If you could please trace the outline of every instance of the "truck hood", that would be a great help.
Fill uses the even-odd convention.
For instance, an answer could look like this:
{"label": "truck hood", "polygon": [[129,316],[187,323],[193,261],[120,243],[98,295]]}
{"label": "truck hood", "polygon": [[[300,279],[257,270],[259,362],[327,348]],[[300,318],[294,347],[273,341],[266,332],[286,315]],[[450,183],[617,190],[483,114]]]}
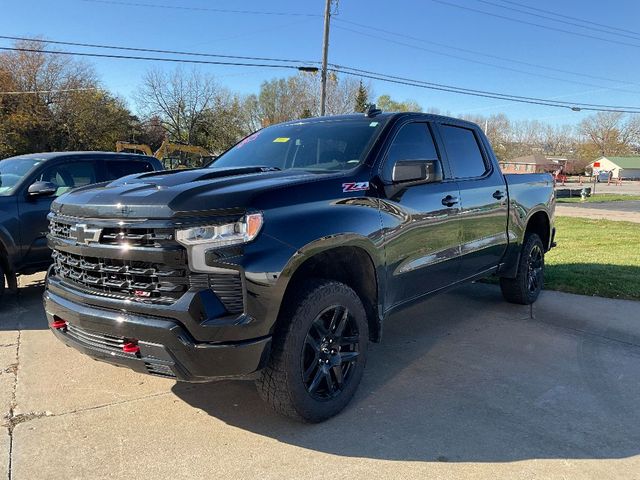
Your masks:
{"label": "truck hood", "polygon": [[234,211],[250,207],[253,197],[258,193],[262,194],[270,190],[312,181],[325,176],[297,170],[280,171],[266,167],[243,167],[238,168],[183,170],[162,171],[128,176],[112,182],[79,188],[61,196],[52,204],[52,211],[63,215],[96,218],[170,218],[178,216],[204,216],[215,211],[225,210]]}

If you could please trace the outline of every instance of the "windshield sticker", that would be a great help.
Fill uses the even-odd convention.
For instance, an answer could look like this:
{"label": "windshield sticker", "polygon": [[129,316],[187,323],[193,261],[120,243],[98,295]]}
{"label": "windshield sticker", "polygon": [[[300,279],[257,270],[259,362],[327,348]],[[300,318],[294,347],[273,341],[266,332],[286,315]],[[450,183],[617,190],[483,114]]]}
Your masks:
{"label": "windshield sticker", "polygon": [[376,121],[372,122],[368,125],[371,127],[376,127],[378,124],[378,122],[374,122]]}
{"label": "windshield sticker", "polygon": [[344,183],[342,184],[343,190],[343,192],[351,192],[367,190],[369,189],[369,182],[347,182],[349,183]]}
{"label": "windshield sticker", "polygon": [[258,131],[247,137],[240,142],[236,147],[236,148],[240,148],[247,144],[248,143],[257,139],[261,132],[259,131]]}
{"label": "windshield sticker", "polygon": [[285,143],[289,141],[291,139],[287,137],[278,137],[273,140],[273,143]]}

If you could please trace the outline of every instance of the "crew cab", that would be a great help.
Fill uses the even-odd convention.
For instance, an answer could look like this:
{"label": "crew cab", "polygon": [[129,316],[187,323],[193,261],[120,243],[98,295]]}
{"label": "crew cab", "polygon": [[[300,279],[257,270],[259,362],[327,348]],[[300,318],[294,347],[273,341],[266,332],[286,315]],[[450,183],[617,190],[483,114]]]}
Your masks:
{"label": "crew cab", "polygon": [[16,276],[46,270],[51,263],[51,252],[47,246],[48,216],[53,199],[74,188],[96,183],[113,180],[128,174],[148,172],[162,169],[160,162],[153,157],[105,152],[51,152],[49,153],[37,153],[7,158],[0,161],[0,299],[4,293],[5,281],[12,287],[16,287]]}
{"label": "crew cab", "polygon": [[488,141],[478,125],[452,118],[416,113],[383,113],[371,107],[365,114],[305,119],[267,127],[245,138],[204,169],[135,174],[105,185],[78,189],[58,198],[52,205],[49,241],[55,262],[48,273],[44,304],[51,330],[63,342],[97,359],[186,382],[204,382],[224,378],[253,379],[262,397],[280,413],[306,422],[318,422],[337,414],[352,397],[364,373],[368,343],[381,341],[384,323],[395,312],[455,285],[497,274],[505,299],[525,305],[535,301],[543,285],[545,253],[554,245],[554,179],[548,174],[503,175]]}

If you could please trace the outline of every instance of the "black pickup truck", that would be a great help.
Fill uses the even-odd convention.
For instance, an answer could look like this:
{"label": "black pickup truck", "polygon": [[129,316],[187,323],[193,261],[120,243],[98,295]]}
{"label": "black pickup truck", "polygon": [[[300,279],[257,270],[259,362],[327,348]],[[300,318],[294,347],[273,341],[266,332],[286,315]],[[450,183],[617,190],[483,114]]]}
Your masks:
{"label": "black pickup truck", "polygon": [[205,169],[137,174],[103,185],[78,189],[60,197],[51,205],[49,242],[55,261],[48,274],[44,303],[51,329],[60,340],[97,359],[192,383],[224,378],[254,379],[262,397],[282,414],[316,423],[338,413],[351,399],[363,375],[369,341],[380,341],[385,320],[394,312],[454,285],[497,274],[505,299],[526,305],[535,301],[543,285],[544,254],[554,245],[554,191],[550,174],[503,175],[485,135],[477,125],[447,117],[409,113],[383,113],[371,108],[366,114],[307,119],[267,127],[245,138]]}

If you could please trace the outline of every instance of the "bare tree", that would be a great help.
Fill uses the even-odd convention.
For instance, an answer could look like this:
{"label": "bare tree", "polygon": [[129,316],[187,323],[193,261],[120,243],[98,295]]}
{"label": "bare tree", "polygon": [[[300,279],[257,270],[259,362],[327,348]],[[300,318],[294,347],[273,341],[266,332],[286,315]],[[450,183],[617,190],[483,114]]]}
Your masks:
{"label": "bare tree", "polygon": [[592,144],[596,147],[600,155],[604,156],[608,155],[625,154],[629,153],[632,145],[638,141],[638,136],[640,132],[640,124],[634,119],[626,121],[623,113],[617,112],[601,112],[589,117],[582,121],[579,127],[579,132]]}
{"label": "bare tree", "polygon": [[219,89],[213,78],[205,75],[194,69],[189,72],[177,69],[170,73],[166,73],[152,68],[144,75],[142,84],[135,97],[139,111],[145,118],[158,117],[166,131],[169,138],[174,141],[190,144],[194,142],[198,127],[203,118],[203,113],[213,106]]}

